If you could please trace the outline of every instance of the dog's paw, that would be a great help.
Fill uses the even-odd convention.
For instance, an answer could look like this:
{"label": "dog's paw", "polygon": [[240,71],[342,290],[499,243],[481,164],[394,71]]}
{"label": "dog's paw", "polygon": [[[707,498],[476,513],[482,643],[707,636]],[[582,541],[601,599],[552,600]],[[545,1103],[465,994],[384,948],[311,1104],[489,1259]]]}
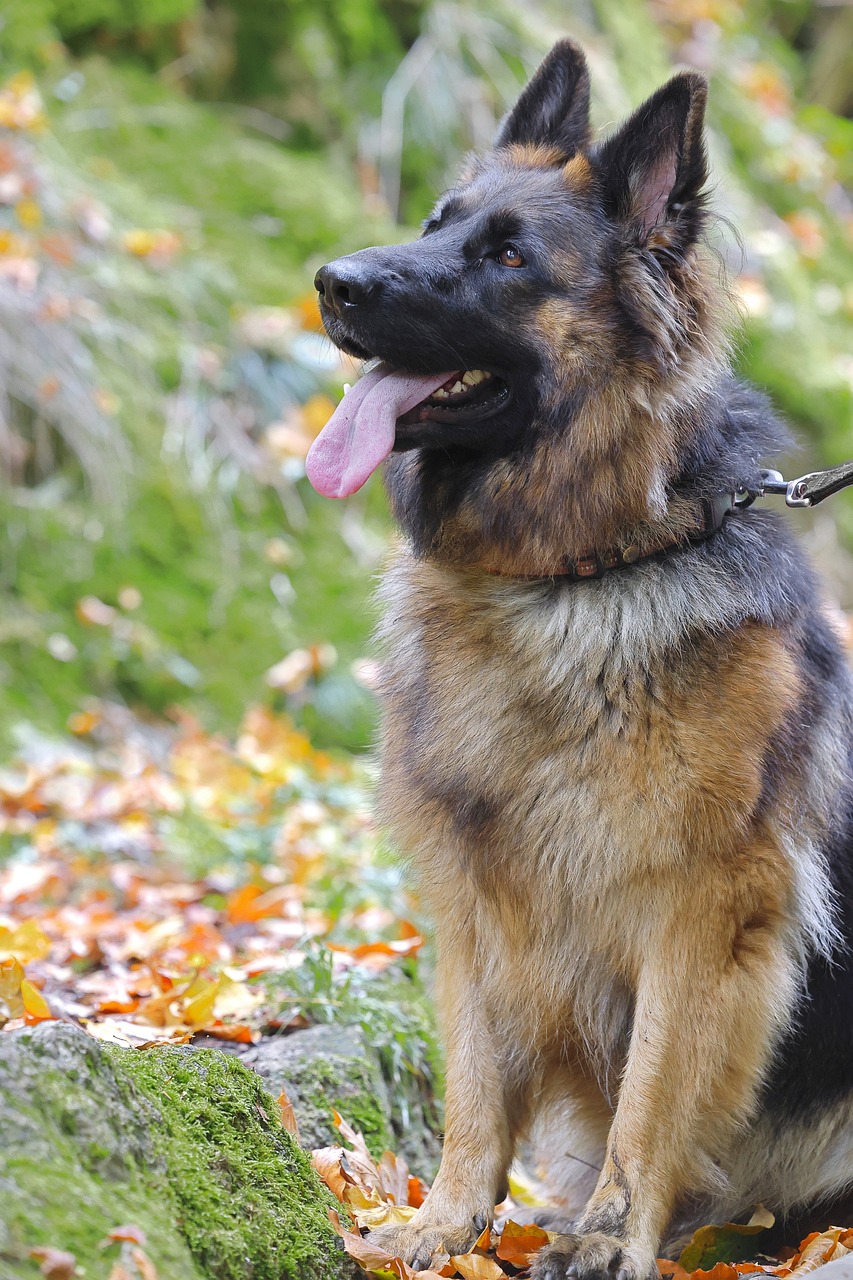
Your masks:
{"label": "dog's paw", "polygon": [[370,1243],[401,1259],[417,1271],[427,1269],[433,1259],[443,1255],[457,1255],[467,1253],[489,1221],[490,1215],[485,1212],[476,1215],[466,1224],[441,1223],[437,1224],[425,1223],[421,1225],[413,1221],[403,1225],[389,1225],[379,1227],[368,1233],[367,1239]]}
{"label": "dog's paw", "polygon": [[630,1242],[598,1233],[582,1235],[564,1235],[538,1253],[531,1266],[531,1280],[648,1280],[658,1272],[654,1257],[632,1246]]}

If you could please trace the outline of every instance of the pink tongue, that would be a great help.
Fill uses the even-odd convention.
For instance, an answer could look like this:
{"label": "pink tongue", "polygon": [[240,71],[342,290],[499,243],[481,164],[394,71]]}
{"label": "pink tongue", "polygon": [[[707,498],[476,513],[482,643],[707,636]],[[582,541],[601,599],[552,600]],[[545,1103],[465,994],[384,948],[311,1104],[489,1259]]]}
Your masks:
{"label": "pink tongue", "polygon": [[383,364],[361,378],[345,396],[326,425],[312,444],[306,459],[306,473],[313,487],[325,497],[345,498],[358,490],[393,449],[397,419],[438,389],[452,375],[448,372],[424,376],[395,373]]}

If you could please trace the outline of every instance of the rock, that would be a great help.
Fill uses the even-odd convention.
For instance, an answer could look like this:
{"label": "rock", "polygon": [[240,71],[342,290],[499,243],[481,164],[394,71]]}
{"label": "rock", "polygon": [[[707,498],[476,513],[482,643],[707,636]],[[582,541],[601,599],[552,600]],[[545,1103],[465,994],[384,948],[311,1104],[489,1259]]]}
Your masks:
{"label": "rock", "polygon": [[412,1078],[404,1094],[393,1097],[383,1076],[380,1059],[359,1026],[322,1025],[264,1040],[241,1053],[241,1060],[259,1074],[274,1099],[284,1091],[292,1102],[299,1126],[301,1144],[306,1150],[341,1143],[331,1114],[336,1110],[355,1128],[361,1131],[372,1154],[378,1158],[387,1148],[406,1158],[413,1172],[431,1181],[441,1157],[433,1097]]}
{"label": "rock", "polygon": [[305,1154],[281,1127],[277,1107],[256,1075],[235,1058],[217,1051],[164,1047],[142,1051],[101,1044],[70,1024],[44,1023],[35,1028],[0,1036],[0,1276],[14,1280],[39,1274],[27,1254],[34,1245],[69,1250],[90,1276],[106,1275],[112,1264],[98,1244],[112,1228],[129,1222],[141,1228],[159,1280],[341,1280],[361,1274],[342,1251],[327,1219],[327,1207],[340,1208],[313,1172]]}
{"label": "rock", "polygon": [[853,1280],[853,1255],[831,1261],[820,1267],[818,1275],[820,1280]]}
{"label": "rock", "polygon": [[308,1150],[341,1143],[331,1114],[336,1110],[363,1134],[371,1153],[378,1156],[391,1145],[391,1120],[388,1093],[376,1058],[366,1043],[360,1026],[319,1026],[264,1040],[242,1055],[242,1061],[258,1073],[272,1096],[276,1099],[283,1090],[293,1105],[299,1127],[301,1144]]}

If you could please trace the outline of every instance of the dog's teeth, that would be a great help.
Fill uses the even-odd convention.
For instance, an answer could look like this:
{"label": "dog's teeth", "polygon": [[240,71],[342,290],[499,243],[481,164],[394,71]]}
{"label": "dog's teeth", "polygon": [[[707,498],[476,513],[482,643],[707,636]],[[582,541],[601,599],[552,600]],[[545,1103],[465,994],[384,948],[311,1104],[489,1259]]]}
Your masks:
{"label": "dog's teeth", "polygon": [[433,398],[449,398],[450,392],[443,387],[439,387],[433,394]]}
{"label": "dog's teeth", "polygon": [[343,384],[343,394],[346,395],[351,389],[352,384],[345,382]]}
{"label": "dog's teeth", "polygon": [[479,380],[478,371],[467,370],[463,376],[462,381],[465,386],[470,387],[476,384]]}
{"label": "dog's teeth", "polygon": [[464,391],[464,386],[461,381],[457,380],[451,389],[450,393],[454,395],[458,394]]}

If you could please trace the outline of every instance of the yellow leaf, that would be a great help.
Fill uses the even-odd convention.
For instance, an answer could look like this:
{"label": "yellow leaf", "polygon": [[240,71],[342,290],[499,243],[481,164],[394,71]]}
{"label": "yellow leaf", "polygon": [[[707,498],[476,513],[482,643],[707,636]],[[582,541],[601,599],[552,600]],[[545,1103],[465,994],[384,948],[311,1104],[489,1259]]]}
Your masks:
{"label": "yellow leaf", "polygon": [[12,957],[24,965],[33,961],[43,959],[48,955],[51,949],[50,940],[35,920],[28,920],[14,929],[0,927],[0,961]]}
{"label": "yellow leaf", "polygon": [[184,1006],[183,1013],[184,1021],[191,1026],[203,1026],[212,1020],[214,1007],[219,984],[214,981],[208,983],[204,989]]}
{"label": "yellow leaf", "polygon": [[21,981],[21,995],[26,1013],[29,1017],[37,1019],[51,1019],[53,1015],[41,992],[26,978]]}
{"label": "yellow leaf", "polygon": [[34,229],[40,226],[43,219],[42,212],[36,201],[30,198],[24,198],[17,203],[15,207],[16,216],[21,226],[28,230]]}
{"label": "yellow leaf", "polygon": [[451,1261],[456,1268],[463,1280],[505,1280],[506,1274],[500,1266],[492,1259],[479,1254],[472,1253],[465,1255],[451,1257]]}
{"label": "yellow leaf", "polygon": [[0,961],[0,1024],[6,1018],[19,1018],[23,1016],[25,1011],[21,993],[21,986],[24,976],[24,971],[22,966],[15,958]]}
{"label": "yellow leaf", "polygon": [[219,1019],[230,1017],[245,1018],[263,1002],[264,996],[260,990],[249,987],[246,983],[231,978],[222,973],[217,981],[214,1005],[214,1015]]}
{"label": "yellow leaf", "polygon": [[350,1189],[345,1199],[359,1228],[371,1230],[382,1225],[401,1225],[410,1221],[418,1210],[411,1206],[398,1206],[389,1202],[380,1204],[375,1207],[361,1209],[353,1206],[351,1193],[353,1189]]}

